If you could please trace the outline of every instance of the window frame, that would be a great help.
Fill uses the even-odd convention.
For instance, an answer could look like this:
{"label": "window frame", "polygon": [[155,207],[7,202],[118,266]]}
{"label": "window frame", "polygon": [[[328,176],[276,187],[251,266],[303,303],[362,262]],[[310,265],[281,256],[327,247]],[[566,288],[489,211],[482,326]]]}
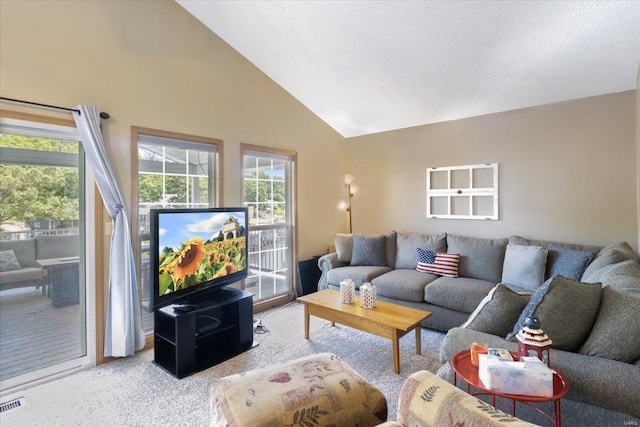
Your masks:
{"label": "window frame", "polygon": [[[138,159],[138,147],[140,135],[162,138],[163,139],[175,140],[179,143],[183,143],[187,145],[191,143],[200,144],[214,145],[217,152],[215,158],[213,192],[213,199],[209,201],[210,206],[215,207],[220,206],[223,196],[223,140],[169,131],[136,126],[131,126],[131,215],[133,251],[136,268],[136,273],[139,285],[142,276],[141,272],[142,268],[140,261],[141,254],[139,242],[140,238],[139,225],[139,201],[138,180],[139,176]],[[153,329],[148,329],[143,332],[150,338],[153,334]],[[141,305],[144,298],[144,295],[140,295]],[[146,311],[145,307],[141,306],[141,310]]]}

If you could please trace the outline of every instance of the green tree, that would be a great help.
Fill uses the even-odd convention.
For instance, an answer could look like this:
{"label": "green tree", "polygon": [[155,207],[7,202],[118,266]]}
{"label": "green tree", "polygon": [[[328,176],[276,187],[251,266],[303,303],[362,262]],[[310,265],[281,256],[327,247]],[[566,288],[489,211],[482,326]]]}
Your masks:
{"label": "green tree", "polygon": [[[13,221],[31,220],[42,218],[61,220],[76,220],[79,216],[79,173],[77,168],[10,164],[0,164],[0,221],[15,220]],[[57,152],[73,154],[77,154],[79,144],[74,142],[6,134],[0,137],[0,147],[10,149],[29,150],[28,157],[48,157],[47,152]]]}

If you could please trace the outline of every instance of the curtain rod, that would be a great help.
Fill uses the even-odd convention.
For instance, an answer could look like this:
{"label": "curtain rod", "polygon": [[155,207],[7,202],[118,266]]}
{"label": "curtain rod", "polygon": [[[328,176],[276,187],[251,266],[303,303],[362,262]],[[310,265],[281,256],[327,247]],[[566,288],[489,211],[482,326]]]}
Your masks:
{"label": "curtain rod", "polygon": [[[74,112],[81,114],[79,110],[75,109],[56,106],[52,105],[33,102],[16,99],[4,97],[0,97],[0,100],[3,100],[13,102],[26,104],[55,109],[67,111]],[[109,114],[105,112],[101,112],[100,117],[105,120],[110,118]]]}

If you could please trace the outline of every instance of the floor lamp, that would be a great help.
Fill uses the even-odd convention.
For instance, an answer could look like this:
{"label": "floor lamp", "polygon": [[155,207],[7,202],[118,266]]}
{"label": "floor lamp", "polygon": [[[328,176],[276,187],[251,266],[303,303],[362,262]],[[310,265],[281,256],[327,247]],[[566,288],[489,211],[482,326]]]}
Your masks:
{"label": "floor lamp", "polygon": [[340,203],[340,209],[348,212],[349,216],[349,233],[352,234],[352,198],[354,194],[355,194],[357,190],[357,186],[353,183],[354,179],[354,175],[347,173],[344,178],[344,183],[347,188],[348,194],[348,204],[344,202],[344,201]]}

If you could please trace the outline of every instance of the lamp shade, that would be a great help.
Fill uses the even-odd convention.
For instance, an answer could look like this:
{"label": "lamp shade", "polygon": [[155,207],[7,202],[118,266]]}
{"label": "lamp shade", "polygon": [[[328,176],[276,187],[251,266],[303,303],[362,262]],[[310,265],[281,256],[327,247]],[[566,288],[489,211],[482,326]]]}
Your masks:
{"label": "lamp shade", "polygon": [[354,176],[352,174],[348,173],[346,173],[344,179],[344,184],[347,185],[351,185],[354,180]]}

